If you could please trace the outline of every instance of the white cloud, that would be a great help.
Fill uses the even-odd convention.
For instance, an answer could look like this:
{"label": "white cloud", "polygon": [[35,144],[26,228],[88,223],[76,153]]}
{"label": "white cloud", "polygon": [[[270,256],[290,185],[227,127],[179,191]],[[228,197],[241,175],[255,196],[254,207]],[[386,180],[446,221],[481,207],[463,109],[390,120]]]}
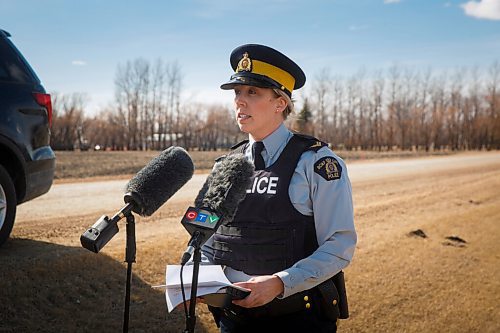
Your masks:
{"label": "white cloud", "polygon": [[399,3],[402,1],[400,0],[384,0],[384,4],[390,4]]}
{"label": "white cloud", "polygon": [[77,66],[84,66],[88,64],[85,61],[81,60],[73,60],[71,63],[72,65]]}
{"label": "white cloud", "polygon": [[464,9],[466,15],[481,19],[500,20],[500,0],[480,0],[479,2],[475,1],[468,1],[460,6]]}

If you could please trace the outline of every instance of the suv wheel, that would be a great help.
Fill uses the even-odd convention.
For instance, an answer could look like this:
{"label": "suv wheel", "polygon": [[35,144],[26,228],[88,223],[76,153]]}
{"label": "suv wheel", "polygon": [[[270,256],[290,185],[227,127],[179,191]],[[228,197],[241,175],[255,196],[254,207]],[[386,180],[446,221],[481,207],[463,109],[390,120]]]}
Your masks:
{"label": "suv wheel", "polygon": [[9,175],[7,171],[0,165],[0,246],[6,241],[9,236],[12,229],[15,217],[17,204],[15,188]]}

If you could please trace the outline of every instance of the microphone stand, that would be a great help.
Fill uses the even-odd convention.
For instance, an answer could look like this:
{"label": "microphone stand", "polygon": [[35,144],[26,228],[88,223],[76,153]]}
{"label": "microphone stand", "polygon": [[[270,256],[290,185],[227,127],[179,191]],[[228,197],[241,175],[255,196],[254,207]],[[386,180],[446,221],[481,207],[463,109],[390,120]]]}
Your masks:
{"label": "microphone stand", "polygon": [[89,228],[82,234],[80,239],[83,247],[93,252],[98,253],[111,239],[114,235],[118,233],[118,229],[117,222],[126,216],[126,243],[125,262],[127,262],[127,275],[124,310],[123,325],[123,332],[128,333],[130,301],[130,290],[132,274],[132,265],[136,259],[136,247],[135,224],[135,219],[132,211],[135,203],[131,200],[127,200],[127,196],[133,196],[126,193],[125,200],[127,203],[123,208],[110,219],[106,216],[102,216],[93,226]]}
{"label": "microphone stand", "polygon": [[129,319],[130,299],[130,292],[132,273],[132,265],[135,261],[136,257],[136,248],[135,225],[135,220],[134,216],[130,211],[126,215],[126,245],[125,262],[127,262],[127,276],[125,298],[125,302],[123,324],[123,332],[126,333],[128,332]]}
{"label": "microphone stand", "polygon": [[193,271],[191,287],[190,304],[189,309],[189,313],[186,324],[186,328],[185,332],[193,333],[195,327],[196,321],[195,310],[197,294],[198,277],[199,273],[199,268],[201,260],[201,251],[200,246],[196,246],[193,255]]}

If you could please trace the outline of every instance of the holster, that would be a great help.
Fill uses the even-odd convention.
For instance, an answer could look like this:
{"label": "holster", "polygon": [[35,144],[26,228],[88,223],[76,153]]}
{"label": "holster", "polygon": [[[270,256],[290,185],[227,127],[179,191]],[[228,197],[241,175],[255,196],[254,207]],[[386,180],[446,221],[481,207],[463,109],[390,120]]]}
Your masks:
{"label": "holster", "polygon": [[322,283],[317,287],[321,296],[320,298],[322,315],[331,320],[343,319],[347,319],[349,315],[346,290],[344,278],[344,274],[341,270],[338,274]]}
{"label": "holster", "polygon": [[210,305],[208,305],[208,308],[209,310],[212,314],[215,322],[218,328],[220,327],[220,322],[222,314],[222,309],[220,308],[215,307]]}

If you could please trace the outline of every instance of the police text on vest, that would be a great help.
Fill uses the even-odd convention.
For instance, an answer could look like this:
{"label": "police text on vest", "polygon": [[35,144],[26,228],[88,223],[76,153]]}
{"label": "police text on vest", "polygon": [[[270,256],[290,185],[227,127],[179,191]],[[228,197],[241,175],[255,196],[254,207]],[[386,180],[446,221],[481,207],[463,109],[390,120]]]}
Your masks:
{"label": "police text on vest", "polygon": [[247,189],[246,193],[252,193],[265,194],[263,193],[272,194],[276,194],[276,188],[278,183],[279,177],[269,177],[263,176],[265,177],[258,178],[256,177],[253,182],[252,187],[251,189]]}

